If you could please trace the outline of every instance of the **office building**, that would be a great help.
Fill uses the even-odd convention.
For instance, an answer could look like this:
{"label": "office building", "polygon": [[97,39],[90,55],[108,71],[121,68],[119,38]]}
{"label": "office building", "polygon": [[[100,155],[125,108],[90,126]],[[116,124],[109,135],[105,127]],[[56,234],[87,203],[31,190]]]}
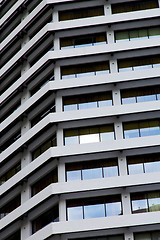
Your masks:
{"label": "office building", "polygon": [[1,30],[0,42],[1,56],[0,60],[1,92],[0,101],[1,121],[0,130],[1,134],[0,173],[0,240],[138,240],[160,240],[160,79],[160,0],[18,0],[0,0]]}

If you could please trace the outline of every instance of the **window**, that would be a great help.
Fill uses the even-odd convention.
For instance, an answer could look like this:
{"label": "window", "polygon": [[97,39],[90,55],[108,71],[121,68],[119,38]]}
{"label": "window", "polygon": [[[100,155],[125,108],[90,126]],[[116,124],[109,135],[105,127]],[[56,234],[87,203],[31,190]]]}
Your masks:
{"label": "window", "polygon": [[20,230],[14,233],[10,236],[4,239],[5,240],[20,240],[21,239],[21,235]]}
{"label": "window", "polygon": [[[124,240],[124,236],[122,235],[112,235],[110,236],[95,236],[91,237],[79,238],[71,239],[74,240]],[[70,238],[69,240],[71,240]]]}
{"label": "window", "polygon": [[102,217],[113,216],[117,216],[122,214],[121,197],[120,195],[116,196],[107,196],[91,198],[80,199],[76,199],[67,201],[67,219],[68,221],[82,219],[97,218]]}
{"label": "window", "polygon": [[21,106],[21,101],[17,101],[19,102],[13,103],[14,105],[8,110],[10,111],[8,111],[1,117],[0,122],[4,121],[7,117],[8,117]]}
{"label": "window", "polygon": [[154,191],[156,192],[151,192],[135,193],[131,194],[132,214],[133,213],[141,213],[145,212],[160,211],[160,192],[158,191]]}
{"label": "window", "polygon": [[157,0],[143,0],[139,1],[135,1],[137,2],[133,1],[129,2],[125,3],[127,2],[117,4],[113,4],[112,7],[112,13],[114,14],[128,12],[143,10],[157,8],[159,7],[158,2]]}
{"label": "window", "polygon": [[136,29],[132,30],[120,31],[115,32],[115,42],[128,41],[136,40],[141,39],[148,39],[158,37],[160,37],[160,28],[159,26],[157,27],[144,28]]}
{"label": "window", "polygon": [[107,159],[105,160],[97,160],[84,162],[72,163],[66,165],[66,181],[81,180],[86,180],[91,179],[102,178],[118,176],[118,163],[117,159]]}
{"label": "window", "polygon": [[54,183],[58,181],[58,177],[57,168],[55,169],[51,172],[45,176],[37,182],[33,184],[32,189],[32,196],[36,195],[37,193],[41,191],[45,188],[52,183]]}
{"label": "window", "polygon": [[21,164],[19,161],[18,164],[17,164],[9,170],[3,175],[0,177],[0,185],[1,185],[11,178],[13,176],[18,172],[21,170]]}
{"label": "window", "polygon": [[86,18],[91,17],[100,16],[104,15],[104,7],[102,6],[98,6],[94,7],[88,8],[75,9],[64,11],[59,12],[59,21],[74,20],[72,19]]}
{"label": "window", "polygon": [[87,35],[81,36],[76,36],[64,38],[60,39],[60,43],[61,49],[68,48],[76,48],[88,46],[93,46],[102,44],[106,44],[107,43],[106,34],[107,33],[100,33],[98,34]]}
{"label": "window", "polygon": [[48,106],[39,114],[31,120],[31,125],[32,127],[38,123],[40,121],[46,116],[50,113],[56,112],[55,111],[55,102],[53,102]]}
{"label": "window", "polygon": [[54,73],[53,72],[49,74],[48,77],[43,80],[38,82],[38,83],[31,91],[31,97],[33,95],[38,91],[49,82],[52,81],[54,81]]}
{"label": "window", "polygon": [[32,160],[33,160],[35,159],[48,149],[51,147],[57,146],[56,137],[56,135],[54,135],[54,136],[45,142],[37,148],[32,153]]}
{"label": "window", "polygon": [[104,126],[84,127],[86,128],[73,129],[65,130],[64,133],[64,143],[65,145],[80,144],[97,142],[101,142],[109,140],[113,140],[115,139],[114,132],[114,126],[112,125],[102,125]]}
{"label": "window", "polygon": [[106,92],[104,93],[98,93],[94,94],[83,95],[64,97],[63,100],[63,107],[64,111],[78,110],[85,109],[96,108],[106,106],[110,106],[113,104],[112,101],[112,93],[110,92]]}
{"label": "window", "polygon": [[143,240],[145,239],[150,240],[154,240],[152,239],[157,240],[159,240],[160,238],[160,231],[154,231],[150,232],[146,231],[145,232],[135,233],[134,235],[134,239],[137,240]]}
{"label": "window", "polygon": [[7,215],[21,205],[21,195],[18,195],[18,196],[4,206],[0,208],[0,219],[1,219]]}
{"label": "window", "polygon": [[156,68],[160,67],[160,57],[158,56],[152,56],[149,58],[145,57],[141,58],[129,59],[122,60],[118,60],[118,66],[119,72],[132,71],[148,69]]}
{"label": "window", "polygon": [[125,139],[129,138],[142,137],[146,136],[159,135],[160,133],[160,124],[159,120],[147,120],[149,121],[144,121],[134,122],[124,123],[124,137]]}
{"label": "window", "polygon": [[1,151],[3,151],[9,147],[11,145],[17,140],[21,137],[21,130],[18,130],[17,132],[10,137],[7,141],[2,144],[4,145],[1,145]]}
{"label": "window", "polygon": [[109,62],[96,62],[98,63],[86,64],[82,64],[71,66],[61,67],[61,79],[74,78],[80,77],[93,76],[100,74],[109,74]]}
{"label": "window", "polygon": [[150,155],[135,156],[127,157],[128,169],[128,174],[130,175],[142,173],[147,173],[160,171],[160,155],[158,154],[148,154]]}
{"label": "window", "polygon": [[151,101],[160,100],[160,88],[159,86],[155,86],[153,87],[142,88],[128,89],[122,90],[121,93],[122,104],[128,104],[133,103],[146,102]]}
{"label": "window", "polygon": [[59,220],[59,213],[58,206],[56,206],[54,207],[48,211],[44,213],[37,218],[33,221],[32,222],[32,234],[33,234],[47,225],[52,222],[58,222]]}

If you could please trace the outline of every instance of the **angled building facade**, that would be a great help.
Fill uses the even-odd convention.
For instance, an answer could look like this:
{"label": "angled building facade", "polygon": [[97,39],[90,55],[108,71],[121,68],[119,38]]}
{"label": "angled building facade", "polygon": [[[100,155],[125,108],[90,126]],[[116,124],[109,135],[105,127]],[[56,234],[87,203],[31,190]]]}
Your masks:
{"label": "angled building facade", "polygon": [[1,28],[0,43],[1,54],[0,59],[1,92],[0,101],[1,122],[0,127],[1,136],[0,143],[0,240],[135,240],[160,240],[160,79],[160,0],[9,0],[0,0],[0,24]]}

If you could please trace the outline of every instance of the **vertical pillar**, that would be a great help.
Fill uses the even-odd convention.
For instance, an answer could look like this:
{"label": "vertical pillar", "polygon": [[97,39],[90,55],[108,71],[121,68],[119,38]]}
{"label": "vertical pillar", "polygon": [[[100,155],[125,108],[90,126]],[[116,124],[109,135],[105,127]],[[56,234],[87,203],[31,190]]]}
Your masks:
{"label": "vertical pillar", "polygon": [[122,197],[122,203],[123,215],[126,215],[131,214],[131,205],[130,194],[126,191],[128,190],[124,189],[121,195]]}
{"label": "vertical pillar", "polygon": [[126,240],[134,240],[134,237],[133,232],[127,231],[126,233],[125,231],[124,238]]}
{"label": "vertical pillar", "polygon": [[64,197],[61,195],[59,199],[59,221],[66,221],[66,200],[62,198]]}
{"label": "vertical pillar", "polygon": [[[29,221],[28,220],[27,216],[25,216],[22,221],[21,230],[21,239],[25,240],[26,239],[31,235],[31,225]],[[30,197],[30,188],[27,182],[25,180],[22,184],[21,197],[21,204],[25,203]],[[28,165],[31,161],[31,156],[30,154],[26,146],[26,148],[24,148],[22,152],[21,163],[21,168],[23,168]],[[24,135],[30,128],[30,123],[26,115],[22,118],[21,127],[21,135]],[[29,98],[30,96],[30,94],[27,88],[27,86],[23,87],[21,98],[21,104],[25,103]],[[27,72],[29,70],[30,66],[26,59],[24,59],[23,62],[21,70],[21,76]],[[22,48],[26,45],[29,40],[29,38],[26,33],[22,38],[21,43],[21,48]],[[22,14],[21,21],[22,21],[28,16],[28,12],[27,9],[25,9]]]}
{"label": "vertical pillar", "polygon": [[107,16],[112,14],[111,5],[111,4],[106,1],[104,4],[104,15]]}
{"label": "vertical pillar", "polygon": [[126,157],[122,155],[121,154],[118,158],[118,162],[119,172],[120,176],[124,176],[127,175],[127,164]]}

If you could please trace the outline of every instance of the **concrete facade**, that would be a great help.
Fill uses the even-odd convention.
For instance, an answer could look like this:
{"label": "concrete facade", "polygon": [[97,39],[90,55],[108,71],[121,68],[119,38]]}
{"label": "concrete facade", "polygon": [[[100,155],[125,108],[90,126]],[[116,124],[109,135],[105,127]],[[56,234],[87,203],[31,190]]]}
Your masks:
{"label": "concrete facade", "polygon": [[[160,99],[124,104],[122,102],[122,93],[132,89],[149,89],[154,88],[157,95],[160,83],[160,59],[153,63],[151,68],[143,68],[141,63],[141,69],[137,71],[120,71],[120,62],[129,59],[153,59],[160,56],[160,34],[153,33],[151,37],[140,39],[140,35],[132,41],[116,41],[116,33],[135,30],[140,31],[147,29],[147,34],[151,30],[160,28],[160,0],[155,1],[155,7],[114,14],[113,7],[119,4],[130,3],[130,0],[87,0],[83,1],[73,0],[0,0],[1,14],[0,24],[2,33],[0,46],[1,52],[0,70],[1,82],[1,119],[0,130],[1,134],[0,173],[0,240],[7,240],[45,240],[59,240],[97,238],[110,236],[121,237],[126,240],[135,240],[135,233],[146,232],[151,233],[160,229],[160,210],[137,213],[133,213],[132,194],[139,193],[158,192],[160,188],[160,180],[158,168],[148,172],[136,174],[129,174],[128,165],[131,157],[160,155],[160,138],[158,133],[145,136],[125,138],[124,127],[128,122],[159,121],[160,105]],[[71,200],[73,204],[80,199],[97,199],[105,197],[120,196],[121,200],[121,214],[112,216],[83,219],[69,220],[67,205]],[[95,178],[84,180],[67,181],[67,167],[75,164],[96,163],[100,160],[108,162],[115,158],[117,162],[118,176]],[[85,144],[65,145],[65,138],[67,130],[88,128],[98,126],[98,128],[105,125],[113,125],[114,139],[105,141],[89,142]],[[107,92],[111,93],[112,102],[111,106],[97,107],[78,110],[64,111],[64,100],[102,94]],[[109,73],[89,75],[79,76],[76,72],[74,77],[69,75],[63,79],[63,68],[79,66],[83,64],[96,67],[100,62],[107,62],[109,66]],[[80,47],[73,47],[61,49],[62,40],[67,38],[80,39],[104,33],[108,42],[90,46],[87,42]],[[98,16],[82,17],[68,20],[60,21],[60,13],[82,9],[103,8],[103,13]],[[57,171],[57,181],[49,183],[36,194],[33,194],[33,186],[40,181],[53,171]],[[58,210],[58,220],[43,224],[39,218],[43,218],[48,211],[57,206]],[[21,197],[19,206],[14,207],[14,200],[17,196]],[[56,146],[48,146],[56,135]],[[35,151],[39,151],[37,156],[33,158]],[[142,1],[134,0],[135,5]],[[20,167],[16,169],[18,163]],[[33,230],[35,225],[37,230]]]}

